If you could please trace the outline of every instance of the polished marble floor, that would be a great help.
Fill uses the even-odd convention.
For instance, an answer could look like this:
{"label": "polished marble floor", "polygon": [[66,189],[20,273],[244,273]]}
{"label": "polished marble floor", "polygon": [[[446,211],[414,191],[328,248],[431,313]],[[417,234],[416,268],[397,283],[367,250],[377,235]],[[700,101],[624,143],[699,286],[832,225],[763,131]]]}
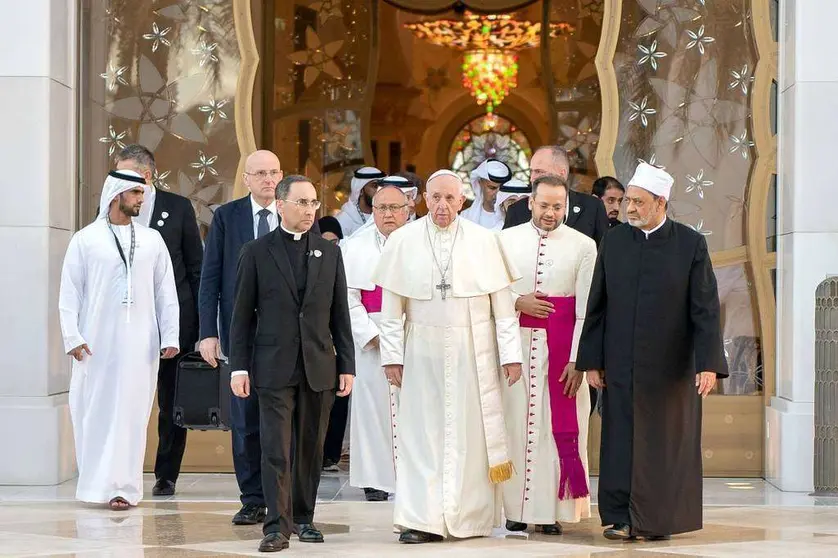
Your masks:
{"label": "polished marble floor", "polygon": [[[832,558],[838,556],[838,498],[816,498],[805,494],[781,493],[763,481],[728,479],[708,479],[705,484],[705,529],[698,533],[676,537],[666,542],[614,543],[601,538],[601,528],[595,518],[565,527],[565,534],[559,538],[533,534],[513,534],[498,528],[493,537],[415,546],[399,545],[392,531],[392,503],[366,503],[360,490],[349,487],[346,473],[325,474],[321,484],[316,522],[326,536],[326,544],[304,545],[292,538],[291,547],[280,556],[381,557],[393,556],[534,557],[733,557]],[[230,475],[184,475],[179,482],[176,497],[145,500],[138,508],[119,513],[74,502],[74,481],[51,487],[0,487],[0,556],[26,557],[37,556],[96,558],[160,557],[185,558],[261,555],[255,550],[262,535],[259,527],[235,527],[229,521],[237,508],[235,479]],[[152,478],[147,478],[146,489],[150,493]]]}

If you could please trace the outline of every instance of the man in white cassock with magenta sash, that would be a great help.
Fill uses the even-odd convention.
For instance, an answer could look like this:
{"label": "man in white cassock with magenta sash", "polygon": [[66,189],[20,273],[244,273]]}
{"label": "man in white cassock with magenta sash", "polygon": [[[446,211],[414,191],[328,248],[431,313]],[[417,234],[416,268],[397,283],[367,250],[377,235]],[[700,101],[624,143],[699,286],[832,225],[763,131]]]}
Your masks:
{"label": "man in white cassock with magenta sash", "polygon": [[69,397],[79,475],[76,498],[91,503],[107,503],[112,510],[124,510],[139,503],[143,494],[142,472],[146,442],[146,430],[154,399],[159,358],[174,358],[179,349],[179,303],[169,254],[163,239],[157,231],[135,223],[143,201],[144,178],[136,172],[125,170],[110,172],[104,184],[97,220],[72,236],[63,265],[59,298],[59,311],[65,350],[74,358]]}
{"label": "man in white cassock with magenta sash", "polygon": [[388,381],[401,388],[396,433],[396,495],[394,521],[402,543],[425,543],[455,537],[488,536],[500,522],[500,483],[512,477],[513,470],[508,451],[501,396],[502,382],[512,384],[521,376],[521,350],[519,330],[509,286],[520,277],[494,232],[456,216],[463,203],[462,182],[455,173],[442,169],[429,178],[425,195],[430,214],[391,233],[371,280],[382,289],[382,310],[379,328],[381,359]]}
{"label": "man in white cassock with magenta sash", "polygon": [[407,196],[399,187],[385,184],[379,188],[373,199],[373,227],[364,226],[342,245],[347,281],[351,323],[356,350],[356,375],[351,402],[352,408],[351,434],[352,450],[350,465],[350,486],[363,488],[367,501],[386,501],[395,490],[395,421],[398,402],[398,388],[389,384],[382,368],[379,349],[382,289],[372,282],[372,273],[379,261],[383,247],[390,234],[407,222],[409,213]]}
{"label": "man in white cassock with magenta sash", "polygon": [[522,381],[504,389],[504,406],[511,456],[518,475],[503,485],[504,505],[508,531],[524,531],[529,524],[547,535],[562,535],[561,521],[576,523],[590,516],[590,504],[587,459],[587,440],[590,395],[582,373],[576,370],[574,365],[597,253],[595,241],[563,224],[567,206],[568,191],[563,178],[549,175],[535,180],[529,205],[533,216],[530,222],[503,230],[500,234],[501,241],[523,277],[512,286],[516,308],[519,312],[525,368]]}

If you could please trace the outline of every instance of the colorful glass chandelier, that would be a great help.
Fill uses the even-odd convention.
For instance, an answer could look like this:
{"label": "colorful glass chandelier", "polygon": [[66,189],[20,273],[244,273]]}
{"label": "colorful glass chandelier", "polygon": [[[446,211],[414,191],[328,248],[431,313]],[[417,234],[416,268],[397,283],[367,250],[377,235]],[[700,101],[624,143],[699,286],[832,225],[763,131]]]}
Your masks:
{"label": "colorful glass chandelier", "polygon": [[[479,106],[485,106],[487,113],[491,114],[517,85],[518,63],[517,50],[539,46],[541,34],[541,24],[523,20],[517,20],[508,14],[477,15],[466,11],[461,20],[437,20],[408,23],[404,26],[413,32],[416,37],[437,45],[464,51],[462,70],[462,86],[468,90]],[[550,36],[554,37],[572,32],[573,27],[566,23],[550,23]]]}

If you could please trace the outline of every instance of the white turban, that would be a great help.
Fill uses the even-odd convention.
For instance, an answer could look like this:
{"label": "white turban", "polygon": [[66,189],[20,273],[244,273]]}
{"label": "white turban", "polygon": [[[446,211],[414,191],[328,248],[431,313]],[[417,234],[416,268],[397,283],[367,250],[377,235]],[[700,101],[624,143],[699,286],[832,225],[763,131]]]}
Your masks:
{"label": "white turban", "polygon": [[516,178],[512,178],[505,183],[501,185],[495,201],[495,213],[499,212],[503,203],[512,196],[525,197],[530,197],[532,189],[530,185]]}
{"label": "white turban", "polygon": [[374,167],[363,167],[355,171],[350,186],[351,190],[350,195],[350,201],[354,203],[358,201],[362,190],[370,181],[381,179],[385,177],[385,173]]}
{"label": "white turban", "polygon": [[104,219],[108,216],[110,205],[114,199],[122,193],[129,191],[135,188],[139,185],[146,189],[145,179],[137,172],[130,170],[120,170],[116,171],[110,171],[104,183],[101,195],[98,215],[96,219]]}
{"label": "white turban", "polygon": [[415,200],[418,193],[418,188],[414,187],[407,178],[394,175],[384,177],[378,182],[379,188],[387,186],[393,186],[398,188],[408,197],[412,200]]}
{"label": "white turban", "polygon": [[657,196],[661,196],[668,201],[670,197],[671,189],[674,183],[673,177],[663,170],[646,163],[640,163],[627,186],[635,186],[644,189]]}
{"label": "white turban", "polygon": [[470,173],[470,180],[474,196],[473,206],[478,207],[482,204],[483,198],[482,188],[480,186],[479,179],[489,180],[498,184],[502,184],[508,181],[512,177],[511,169],[504,163],[496,159],[489,158],[485,160],[476,168]]}

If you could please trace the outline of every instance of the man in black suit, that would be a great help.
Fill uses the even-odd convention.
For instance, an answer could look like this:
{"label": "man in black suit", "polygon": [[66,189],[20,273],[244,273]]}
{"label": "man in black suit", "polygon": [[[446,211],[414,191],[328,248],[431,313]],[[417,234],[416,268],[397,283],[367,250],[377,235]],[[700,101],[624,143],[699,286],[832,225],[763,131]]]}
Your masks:
{"label": "man in black suit", "polygon": [[[155,161],[151,151],[139,144],[125,146],[117,156],[117,170],[132,170],[142,175],[147,185],[143,206],[137,219],[141,224],[156,229],[163,238],[171,258],[180,308],[180,328],[179,339],[182,352],[189,352],[198,340],[198,321],[197,304],[203,254],[203,250],[195,212],[190,201],[185,197],[156,188],[153,184]],[[157,392],[159,412],[158,417],[158,447],[154,471],[156,479],[152,492],[154,496],[166,496],[174,494],[186,445],[186,430],[176,425],[173,418],[177,358],[160,360],[158,372]]]}
{"label": "man in black suit", "polygon": [[[351,391],[354,375],[354,350],[344,269],[340,248],[318,235],[309,233],[320,205],[314,185],[304,176],[292,175],[281,180],[276,189],[277,206],[282,218],[281,228],[244,246],[239,261],[230,342],[231,387],[234,395],[243,398],[251,395],[251,384],[259,402],[260,432],[262,451],[262,484],[268,509],[263,528],[264,537],[258,549],[264,552],[278,551],[288,547],[291,533],[296,532],[301,542],[323,542],[323,537],[313,524],[314,509],[321,473],[324,440],[335,395],[345,398]],[[254,330],[253,313],[257,316]]]}
{"label": "man in black suit", "polygon": [[[602,237],[608,229],[608,219],[603,204],[593,197],[570,190],[566,218],[566,225],[592,238],[598,245]],[[538,148],[531,159],[530,168],[530,179],[531,183],[542,176],[549,175],[558,175],[567,181],[569,173],[569,165],[567,153],[563,148],[553,145],[549,145]],[[528,199],[524,198],[515,203],[508,209],[503,228],[508,228],[528,222],[533,218],[528,206]]]}
{"label": "man in black suit", "polygon": [[[233,312],[237,264],[242,247],[248,242],[268,234],[277,228],[280,220],[275,203],[276,186],[283,176],[279,160],[271,151],[258,150],[246,158],[243,181],[250,194],[223,205],[216,210],[207,237],[199,294],[200,350],[203,358],[214,367],[218,359],[229,354],[230,325]],[[259,437],[259,413],[257,397],[239,398],[232,395],[231,413],[233,464],[240,492],[241,508],[231,520],[237,525],[252,525],[263,521],[265,516],[265,502],[261,482],[261,449]]]}

